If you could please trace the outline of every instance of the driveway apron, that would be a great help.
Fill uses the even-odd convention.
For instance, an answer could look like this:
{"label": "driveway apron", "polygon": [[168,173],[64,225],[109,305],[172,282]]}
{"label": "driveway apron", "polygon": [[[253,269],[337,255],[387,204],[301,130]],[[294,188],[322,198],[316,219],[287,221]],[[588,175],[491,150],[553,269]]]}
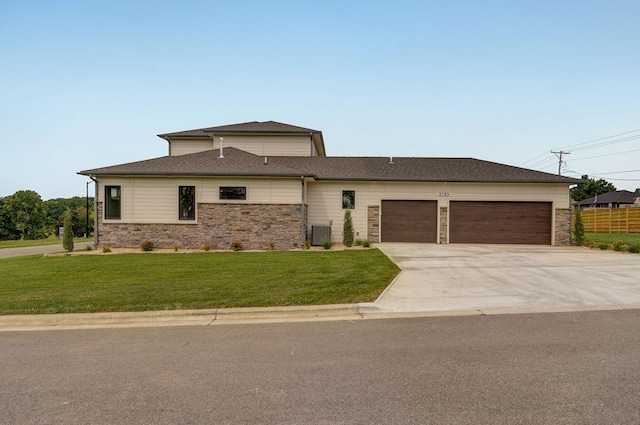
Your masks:
{"label": "driveway apron", "polygon": [[449,245],[402,243],[381,243],[376,245],[402,269],[401,273],[373,305],[381,310],[403,312],[464,311],[485,309],[539,311],[592,309],[599,308],[640,308],[640,255],[619,252],[594,250],[580,247],[567,247],[512,245],[475,245],[455,244]]}

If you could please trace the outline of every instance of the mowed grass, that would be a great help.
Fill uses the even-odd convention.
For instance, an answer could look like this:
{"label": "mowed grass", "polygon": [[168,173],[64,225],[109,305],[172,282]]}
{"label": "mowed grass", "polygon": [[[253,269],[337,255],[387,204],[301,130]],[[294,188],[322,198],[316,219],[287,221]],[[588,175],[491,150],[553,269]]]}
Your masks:
{"label": "mowed grass", "polygon": [[[57,244],[61,246],[61,251],[63,251],[62,246],[62,239],[54,238],[56,239],[50,239],[26,240],[18,240],[0,241],[0,249],[7,248],[29,247],[32,246],[55,245]],[[74,243],[88,242],[92,242],[94,238],[74,238]]]}
{"label": "mowed grass", "polygon": [[585,233],[585,239],[588,241],[592,241],[600,243],[612,243],[616,241],[622,240],[624,244],[631,245],[636,245],[640,244],[640,234],[612,233],[611,234],[605,233]]}
{"label": "mowed grass", "polygon": [[400,270],[379,249],[366,250],[273,252],[230,252],[157,254],[151,253],[47,257],[35,256],[0,259],[0,315],[23,314],[132,311],[331,304],[374,301]]}

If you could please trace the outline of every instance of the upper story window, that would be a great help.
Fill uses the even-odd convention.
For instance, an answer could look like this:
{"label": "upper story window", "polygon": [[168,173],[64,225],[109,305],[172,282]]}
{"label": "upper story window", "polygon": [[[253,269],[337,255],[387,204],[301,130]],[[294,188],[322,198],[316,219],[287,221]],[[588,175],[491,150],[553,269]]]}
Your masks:
{"label": "upper story window", "polygon": [[121,186],[105,186],[105,219],[121,219]]}
{"label": "upper story window", "polygon": [[246,200],[246,187],[220,187],[219,192],[219,200]]}
{"label": "upper story window", "polygon": [[355,191],[353,190],[345,190],[343,191],[342,192],[342,209],[354,209],[355,207]]}
{"label": "upper story window", "polygon": [[195,196],[195,186],[179,186],[179,220],[195,220],[196,205]]}

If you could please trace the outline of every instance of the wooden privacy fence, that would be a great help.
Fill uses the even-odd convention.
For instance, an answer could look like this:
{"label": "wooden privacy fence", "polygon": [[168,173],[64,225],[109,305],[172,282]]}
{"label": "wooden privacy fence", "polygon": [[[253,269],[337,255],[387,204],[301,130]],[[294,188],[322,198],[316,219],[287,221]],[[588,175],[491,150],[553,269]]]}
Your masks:
{"label": "wooden privacy fence", "polygon": [[[640,233],[640,208],[624,208],[608,209],[601,208],[597,209],[582,210],[582,216],[584,224],[585,232],[594,233]],[[575,222],[575,212],[572,216],[572,221]]]}

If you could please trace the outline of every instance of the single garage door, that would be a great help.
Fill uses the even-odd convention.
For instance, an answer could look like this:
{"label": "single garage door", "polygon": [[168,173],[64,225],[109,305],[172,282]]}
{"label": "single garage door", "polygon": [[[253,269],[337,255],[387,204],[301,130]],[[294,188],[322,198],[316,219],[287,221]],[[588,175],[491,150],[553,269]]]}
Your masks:
{"label": "single garage door", "polygon": [[437,201],[423,201],[409,200],[405,201],[393,200],[382,200],[381,229],[381,242],[422,242],[437,243]]}
{"label": "single garage door", "polygon": [[453,200],[450,204],[449,221],[449,243],[522,244],[532,244],[551,245],[551,224],[552,212],[551,203],[541,202],[497,202],[475,201],[465,202]]}

